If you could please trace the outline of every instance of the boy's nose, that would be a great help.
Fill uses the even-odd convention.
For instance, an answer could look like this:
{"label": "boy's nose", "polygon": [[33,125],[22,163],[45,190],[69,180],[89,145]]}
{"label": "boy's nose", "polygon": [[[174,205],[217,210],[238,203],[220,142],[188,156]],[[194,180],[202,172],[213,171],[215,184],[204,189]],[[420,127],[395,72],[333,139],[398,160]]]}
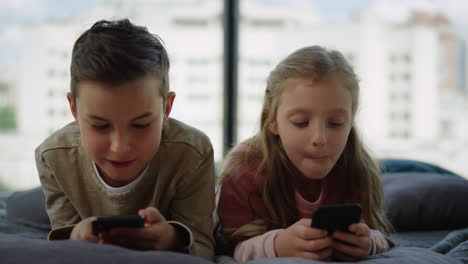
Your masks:
{"label": "boy's nose", "polygon": [[114,135],[112,135],[110,147],[110,151],[114,153],[125,153],[129,151],[130,150],[129,137],[124,133],[114,133]]}

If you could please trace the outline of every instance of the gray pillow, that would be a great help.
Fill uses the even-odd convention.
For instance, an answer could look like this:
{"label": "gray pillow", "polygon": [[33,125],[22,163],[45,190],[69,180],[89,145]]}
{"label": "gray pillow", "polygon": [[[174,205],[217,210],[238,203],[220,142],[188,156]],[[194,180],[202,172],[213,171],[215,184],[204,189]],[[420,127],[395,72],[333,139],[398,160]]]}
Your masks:
{"label": "gray pillow", "polygon": [[468,208],[466,204],[468,201],[468,181],[460,177],[454,177],[450,175],[434,173],[406,172],[408,173],[387,173],[382,175],[382,179],[384,188],[384,205],[386,215],[397,231],[443,230],[460,228],[468,226]]}
{"label": "gray pillow", "polygon": [[436,165],[420,161],[415,160],[401,159],[380,159],[379,162],[380,168],[382,173],[387,173],[410,172],[421,172],[442,174],[446,174],[461,177],[453,172]]}
{"label": "gray pillow", "polygon": [[46,212],[45,203],[45,196],[40,186],[36,188],[24,191],[20,191],[16,192],[9,196],[7,200],[6,211],[8,221],[18,224],[26,225],[44,230],[50,230],[51,227],[49,218]]}

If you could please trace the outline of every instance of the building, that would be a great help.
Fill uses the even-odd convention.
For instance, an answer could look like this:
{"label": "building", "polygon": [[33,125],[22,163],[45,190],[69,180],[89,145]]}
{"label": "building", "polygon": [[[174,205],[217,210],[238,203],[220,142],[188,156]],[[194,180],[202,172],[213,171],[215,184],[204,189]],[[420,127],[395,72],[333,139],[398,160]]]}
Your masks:
{"label": "building", "polygon": [[[19,130],[24,133],[44,136],[72,121],[66,97],[70,84],[69,68],[73,43],[83,31],[96,21],[103,18],[110,19],[121,17],[128,17],[136,24],[145,25],[150,32],[158,34],[167,46],[171,61],[171,69],[170,73],[171,87],[178,95],[171,115],[205,131],[210,137],[216,150],[222,150],[222,65],[221,4],[209,1],[186,0],[172,1],[155,1],[141,0],[136,2],[120,1],[113,0],[79,14],[67,21],[56,21],[30,27],[25,30],[25,40],[36,45],[26,46],[23,52],[23,56],[19,97]],[[217,158],[221,158],[221,151],[216,151]],[[154,14],[161,14],[155,18]]]}
{"label": "building", "polygon": [[[374,142],[400,142],[433,140],[437,135],[438,118],[439,113],[437,97],[439,93],[437,59],[439,44],[436,31],[426,26],[412,25],[405,26],[389,24],[371,15],[340,24],[320,24],[301,26],[296,23],[294,28],[284,28],[288,23],[286,16],[282,22],[270,23],[272,29],[266,30],[260,27],[248,27],[243,34],[245,40],[261,48],[253,49],[245,43],[240,44],[243,55],[240,67],[245,63],[246,76],[241,76],[240,83],[241,89],[246,89],[238,100],[246,105],[250,103],[251,107],[240,107],[242,117],[249,122],[242,123],[242,137],[247,137],[258,124],[258,120],[252,117],[251,112],[260,112],[266,77],[280,59],[300,47],[311,45],[320,45],[340,50],[352,63],[361,79],[361,110],[358,114],[358,124],[366,138]],[[420,129],[422,123],[426,129]],[[266,21],[258,24],[269,24]]]}
{"label": "building", "polygon": [[[458,38],[448,20],[442,15],[415,9],[409,10],[405,19],[397,19],[381,16],[379,11],[372,7],[364,12],[356,14],[346,21],[334,24],[322,23],[318,20],[303,26],[290,17],[284,16],[267,15],[264,9],[252,13],[253,18],[244,16],[243,31],[240,38],[247,42],[241,43],[240,80],[240,140],[250,137],[259,128],[259,116],[251,113],[259,113],[268,74],[283,57],[300,47],[311,45],[320,45],[340,50],[354,66],[357,73],[361,80],[361,103],[357,118],[357,124],[371,150],[378,158],[401,158],[418,159],[449,167],[462,174],[468,175],[468,171],[458,164],[464,163],[448,153],[458,153],[458,157],[466,157],[466,153],[457,142],[468,142],[468,137],[460,134],[467,122],[460,119],[468,105],[466,100],[453,100],[461,95],[459,87],[463,87],[461,73],[464,68],[463,60],[458,59],[464,54]],[[248,23],[249,19],[254,19],[256,23]],[[452,137],[448,136],[450,133],[457,134]]]}
{"label": "building", "polygon": [[[405,157],[446,164],[458,168],[445,152],[454,151],[464,136],[457,132],[463,125],[457,119],[466,107],[466,100],[443,102],[441,98],[450,98],[450,92],[461,86],[458,68],[463,66],[457,58],[464,56],[457,53],[456,37],[447,20],[438,15],[417,12],[403,20],[396,22],[383,18],[372,8],[343,22],[331,24],[324,21],[313,8],[297,5],[270,6],[254,1],[242,1],[239,34],[239,85],[238,142],[250,137],[257,131],[266,78],[275,65],[285,56],[298,48],[308,45],[321,45],[340,50],[354,66],[361,79],[361,107],[357,119],[357,124],[371,149],[380,157]],[[72,45],[79,35],[98,19],[128,17],[136,24],[145,25],[150,31],[159,35],[167,46],[171,61],[171,88],[177,95],[172,115],[205,132],[212,140],[217,161],[222,158],[223,90],[222,70],[223,54],[222,1],[192,0],[163,1],[143,0],[132,1],[108,0],[93,8],[77,14],[71,18],[63,21],[49,21],[43,24],[28,26],[24,32],[24,43],[35,43],[24,47],[16,97],[18,104],[18,126],[19,134],[29,137],[28,152],[33,153],[33,146],[51,132],[73,120],[65,96],[69,89],[69,68]],[[453,139],[447,139],[442,147],[435,143],[450,133],[458,133]],[[447,105],[451,106],[449,115],[446,111]],[[33,157],[28,157],[28,162],[34,162]],[[31,177],[30,171],[22,177]]]}
{"label": "building", "polygon": [[16,107],[16,94],[17,80],[16,80],[14,72],[10,68],[6,67],[0,67],[0,108],[8,108],[15,109]]}
{"label": "building", "polygon": [[69,90],[69,84],[70,80],[69,73],[70,52],[76,35],[71,25],[54,22],[50,22],[45,24],[32,26],[25,29],[24,36],[26,42],[35,44],[26,46],[22,51],[21,70],[19,75],[18,104],[18,129],[21,134],[33,135],[44,137],[56,129],[72,121],[72,117],[70,113],[66,98],[66,94]]}

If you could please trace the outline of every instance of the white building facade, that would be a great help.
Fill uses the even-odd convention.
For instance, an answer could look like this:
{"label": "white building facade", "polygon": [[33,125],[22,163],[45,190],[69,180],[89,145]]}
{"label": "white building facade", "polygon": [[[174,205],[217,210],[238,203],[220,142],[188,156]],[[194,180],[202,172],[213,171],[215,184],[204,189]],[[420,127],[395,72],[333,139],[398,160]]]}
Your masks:
{"label": "white building facade", "polygon": [[[434,143],[440,141],[442,129],[457,115],[443,113],[445,107],[441,102],[441,62],[445,56],[437,29],[428,25],[390,23],[370,14],[340,24],[326,24],[315,11],[297,6],[268,7],[248,1],[242,1],[240,22],[239,47],[238,141],[242,141],[258,131],[260,113],[267,76],[277,63],[288,54],[301,47],[311,45],[321,45],[341,51],[355,67],[356,72],[361,79],[361,103],[356,122],[371,150],[379,157],[394,157],[420,159],[459,168],[445,159]],[[14,165],[8,164],[11,169],[4,177],[18,177],[16,188],[27,188],[37,183],[36,179],[33,150],[48,134],[73,120],[66,99],[70,81],[69,70],[72,45],[79,35],[97,20],[128,17],[136,24],[143,25],[163,39],[171,58],[170,85],[177,95],[171,115],[205,132],[212,140],[217,161],[222,158],[223,90],[223,70],[222,1],[190,0],[165,1],[140,0],[131,2],[125,1],[109,0],[97,7],[79,14],[67,21],[51,22],[26,28],[24,43],[35,43],[24,47],[17,93],[19,134],[28,138],[22,147],[29,155],[17,165],[23,169],[13,169]],[[466,101],[461,100],[450,111],[460,113],[466,106]],[[456,171],[468,175],[467,169]],[[16,182],[7,179],[8,184]]]}

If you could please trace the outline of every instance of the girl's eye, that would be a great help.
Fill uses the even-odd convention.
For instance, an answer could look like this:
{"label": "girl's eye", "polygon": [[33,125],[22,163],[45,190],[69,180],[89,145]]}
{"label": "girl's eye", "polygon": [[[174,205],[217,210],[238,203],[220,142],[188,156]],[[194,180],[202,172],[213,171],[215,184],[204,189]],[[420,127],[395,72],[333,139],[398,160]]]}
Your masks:
{"label": "girl's eye", "polygon": [[308,122],[293,122],[294,126],[301,128],[304,128],[308,126]]}
{"label": "girl's eye", "polygon": [[100,125],[92,125],[93,128],[97,130],[103,130],[109,127],[109,125],[107,124],[104,124]]}
{"label": "girl's eye", "polygon": [[133,127],[140,129],[142,129],[147,128],[150,124],[151,123],[148,123],[144,124],[133,124]]}

